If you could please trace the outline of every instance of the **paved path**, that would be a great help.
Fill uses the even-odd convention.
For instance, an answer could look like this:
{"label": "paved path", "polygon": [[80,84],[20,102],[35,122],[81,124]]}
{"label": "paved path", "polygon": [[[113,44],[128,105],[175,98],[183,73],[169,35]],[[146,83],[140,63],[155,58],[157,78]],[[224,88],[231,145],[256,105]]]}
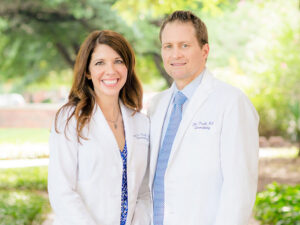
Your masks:
{"label": "paved path", "polygon": [[40,159],[29,159],[11,160],[0,160],[0,168],[19,168],[26,167],[43,166],[47,166],[49,162],[49,159],[47,158],[44,158]]}

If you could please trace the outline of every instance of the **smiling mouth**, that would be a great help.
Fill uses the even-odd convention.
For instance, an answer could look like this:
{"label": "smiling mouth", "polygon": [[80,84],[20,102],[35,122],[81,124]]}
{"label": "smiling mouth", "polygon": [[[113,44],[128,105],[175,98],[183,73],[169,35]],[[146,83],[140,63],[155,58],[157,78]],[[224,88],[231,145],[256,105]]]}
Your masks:
{"label": "smiling mouth", "polygon": [[116,79],[102,80],[102,82],[105,86],[112,87],[116,85],[118,83],[119,79],[117,77]]}
{"label": "smiling mouth", "polygon": [[186,65],[186,63],[171,63],[171,66],[182,66]]}

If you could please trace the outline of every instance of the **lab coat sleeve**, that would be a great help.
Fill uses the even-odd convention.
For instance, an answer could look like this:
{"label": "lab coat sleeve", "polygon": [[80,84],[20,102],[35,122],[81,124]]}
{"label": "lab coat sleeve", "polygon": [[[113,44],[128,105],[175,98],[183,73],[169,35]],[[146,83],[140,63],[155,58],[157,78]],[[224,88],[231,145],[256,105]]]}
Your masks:
{"label": "lab coat sleeve", "polygon": [[249,220],[256,197],[258,173],[258,154],[259,146],[258,123],[259,119],[256,111],[249,100],[244,94],[240,93],[232,102],[228,105],[224,113],[220,142],[220,160],[223,178],[223,182],[221,190],[220,203],[218,207],[216,219],[214,225],[247,225]]}
{"label": "lab coat sleeve", "polygon": [[76,189],[77,173],[77,167],[78,159],[77,157],[78,145],[76,133],[76,124],[75,119],[72,118],[67,129],[67,139],[64,133],[64,128],[66,120],[66,116],[64,116],[60,115],[58,121],[59,134],[56,132],[54,126],[52,126],[49,142],[50,152],[50,158],[48,172],[48,190],[50,203],[55,214],[57,224],[64,225],[96,225],[95,221],[94,221]]}
{"label": "lab coat sleeve", "polygon": [[150,192],[149,183],[149,171],[148,167],[144,178],[141,185],[138,195],[137,203],[131,225],[148,225],[150,224],[151,216],[151,211],[152,209]]}

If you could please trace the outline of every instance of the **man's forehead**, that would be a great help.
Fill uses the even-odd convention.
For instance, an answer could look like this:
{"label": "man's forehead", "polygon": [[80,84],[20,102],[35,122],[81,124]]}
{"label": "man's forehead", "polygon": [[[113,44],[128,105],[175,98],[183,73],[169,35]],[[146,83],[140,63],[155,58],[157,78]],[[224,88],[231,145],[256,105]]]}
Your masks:
{"label": "man's forehead", "polygon": [[175,43],[184,42],[189,42],[194,41],[196,40],[196,36],[194,27],[192,23],[190,22],[182,23],[184,22],[178,22],[177,21],[173,22],[167,23],[162,33],[162,37],[161,35],[162,40],[162,44],[169,42],[177,42]]}

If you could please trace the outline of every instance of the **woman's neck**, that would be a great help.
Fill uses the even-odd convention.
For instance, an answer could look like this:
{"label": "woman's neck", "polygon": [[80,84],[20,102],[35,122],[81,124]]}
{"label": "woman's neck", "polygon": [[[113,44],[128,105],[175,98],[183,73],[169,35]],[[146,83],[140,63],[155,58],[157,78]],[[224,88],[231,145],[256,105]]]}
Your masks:
{"label": "woman's neck", "polygon": [[110,120],[114,120],[118,115],[120,112],[119,99],[116,97],[110,97],[106,98],[97,98],[96,101],[99,106],[105,117],[106,118]]}

